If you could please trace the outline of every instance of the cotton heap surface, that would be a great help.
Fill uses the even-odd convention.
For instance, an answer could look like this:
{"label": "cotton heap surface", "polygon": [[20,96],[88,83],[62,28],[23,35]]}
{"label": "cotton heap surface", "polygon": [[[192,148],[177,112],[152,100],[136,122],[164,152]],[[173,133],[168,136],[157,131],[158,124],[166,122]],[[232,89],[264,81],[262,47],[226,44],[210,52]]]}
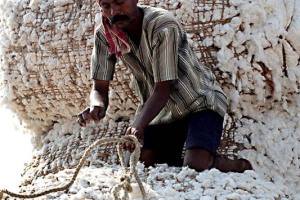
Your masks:
{"label": "cotton heap surface", "polygon": [[[155,1],[151,0],[139,3],[165,8],[171,11],[185,26],[192,46],[203,63],[212,68],[230,100],[230,107],[228,112],[224,134],[229,134],[233,155],[250,159],[255,171],[242,174],[230,173],[226,174],[213,170],[197,173],[189,169],[167,168],[163,165],[153,169],[145,170],[141,164],[138,168],[144,183],[153,199],[221,199],[300,199],[300,113],[300,100],[299,96],[300,70],[299,62],[300,50],[300,0],[263,0],[199,1],[183,0]],[[131,121],[138,101],[131,89],[130,72],[119,62],[110,93],[110,105],[106,118],[99,126],[92,124],[85,128],[80,128],[74,117],[88,105],[88,95],[90,90],[89,65],[93,42],[93,29],[100,21],[99,9],[94,1],[82,1],[82,8],[68,0],[42,1],[38,0],[0,1],[0,85],[2,102],[8,105],[28,127],[35,130],[37,137],[37,148],[33,162],[26,167],[22,191],[30,191],[38,185],[42,188],[55,185],[55,177],[65,178],[69,168],[74,168],[81,157],[84,150],[94,141],[102,137],[119,136]],[[108,152],[99,147],[92,156],[72,190],[68,194],[60,193],[46,198],[71,199],[105,199],[110,198],[109,190],[114,180],[107,171],[111,170],[112,174],[120,169],[116,166],[118,159],[116,155],[103,154]],[[95,170],[94,166],[103,167]],[[106,166],[107,162],[113,166]],[[109,181],[104,183],[103,178]]]}
{"label": "cotton heap surface", "polygon": [[[89,104],[88,98],[91,86],[91,82],[89,76],[89,67],[93,44],[93,33],[95,25],[95,21],[99,16],[99,9],[97,5],[87,1],[80,10],[74,5],[73,1],[67,0],[62,1],[58,0],[52,1],[25,0],[23,1],[0,1],[1,17],[1,66],[0,70],[1,74],[1,100],[11,108],[29,128],[41,133],[46,132],[55,122],[75,116]],[[128,110],[136,107],[135,102],[130,102],[130,94],[127,94],[125,98],[120,99],[121,103],[115,102],[115,107],[121,107]],[[128,84],[121,85],[119,80],[115,85],[115,90],[129,91]],[[130,76],[125,73],[120,73],[116,79],[125,80],[130,80]],[[127,111],[126,116],[133,114]],[[117,69],[122,70],[122,66]]]}

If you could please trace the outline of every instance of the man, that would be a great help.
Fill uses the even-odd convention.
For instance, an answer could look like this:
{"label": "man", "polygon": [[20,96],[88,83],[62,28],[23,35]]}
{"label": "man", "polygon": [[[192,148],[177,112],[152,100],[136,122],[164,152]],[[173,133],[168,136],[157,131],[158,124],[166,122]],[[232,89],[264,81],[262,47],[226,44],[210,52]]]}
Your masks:
{"label": "man", "polygon": [[[134,134],[143,145],[140,159],[147,166],[151,166],[157,163],[167,163],[174,166],[188,166],[196,170],[200,171],[214,167],[224,172],[230,171],[241,172],[251,168],[251,164],[245,159],[231,160],[214,155],[220,143],[223,126],[223,118],[227,109],[227,99],[210,69],[201,64],[189,45],[186,34],[181,24],[168,11],[158,8],[137,6],[138,0],[98,0],[102,13],[102,22],[95,32],[95,42],[91,64],[91,77],[94,81],[90,96],[90,107],[78,115],[78,123],[84,126],[91,121],[98,123],[104,116],[108,105],[108,96],[109,82],[113,77],[115,63],[118,57],[131,71],[134,76],[141,102],[141,106],[139,107],[133,124],[127,129],[126,134]],[[135,147],[132,143],[125,143],[122,148],[132,151]],[[181,157],[184,143],[186,150],[183,161]]]}

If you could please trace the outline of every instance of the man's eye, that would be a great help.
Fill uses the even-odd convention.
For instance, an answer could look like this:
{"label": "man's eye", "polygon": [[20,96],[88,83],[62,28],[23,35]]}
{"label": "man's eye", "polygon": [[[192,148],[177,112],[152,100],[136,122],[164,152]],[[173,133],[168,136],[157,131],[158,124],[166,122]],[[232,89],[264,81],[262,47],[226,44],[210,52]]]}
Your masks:
{"label": "man's eye", "polygon": [[117,4],[121,4],[125,1],[121,0],[117,0],[116,2]]}
{"label": "man's eye", "polygon": [[110,6],[107,4],[103,4],[101,5],[102,9],[109,9]]}

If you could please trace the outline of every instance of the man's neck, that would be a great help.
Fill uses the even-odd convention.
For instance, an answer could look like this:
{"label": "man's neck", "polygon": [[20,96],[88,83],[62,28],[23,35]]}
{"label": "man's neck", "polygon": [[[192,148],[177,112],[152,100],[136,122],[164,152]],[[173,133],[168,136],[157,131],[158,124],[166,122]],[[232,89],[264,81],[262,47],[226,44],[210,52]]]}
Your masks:
{"label": "man's neck", "polygon": [[131,24],[131,25],[127,27],[125,31],[133,42],[138,46],[139,46],[141,36],[142,32],[143,20],[143,16],[144,14],[142,9],[138,8],[136,9],[138,9],[136,17],[134,17],[134,19]]}

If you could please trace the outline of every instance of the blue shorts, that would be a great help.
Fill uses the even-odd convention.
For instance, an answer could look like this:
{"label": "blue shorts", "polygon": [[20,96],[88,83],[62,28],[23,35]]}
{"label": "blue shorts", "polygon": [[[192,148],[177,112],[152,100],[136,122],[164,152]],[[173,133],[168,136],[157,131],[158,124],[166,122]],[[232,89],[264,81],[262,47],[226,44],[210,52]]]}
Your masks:
{"label": "blue shorts", "polygon": [[186,117],[169,124],[150,125],[145,128],[144,133],[144,141],[143,148],[155,151],[157,158],[157,163],[167,163],[170,165],[178,166],[182,165],[182,156],[184,144],[186,149],[201,148],[207,149],[209,151],[213,154],[215,154],[218,147],[219,147],[222,135],[223,125],[224,118],[216,112],[211,110],[205,110],[195,113],[193,113]]}

